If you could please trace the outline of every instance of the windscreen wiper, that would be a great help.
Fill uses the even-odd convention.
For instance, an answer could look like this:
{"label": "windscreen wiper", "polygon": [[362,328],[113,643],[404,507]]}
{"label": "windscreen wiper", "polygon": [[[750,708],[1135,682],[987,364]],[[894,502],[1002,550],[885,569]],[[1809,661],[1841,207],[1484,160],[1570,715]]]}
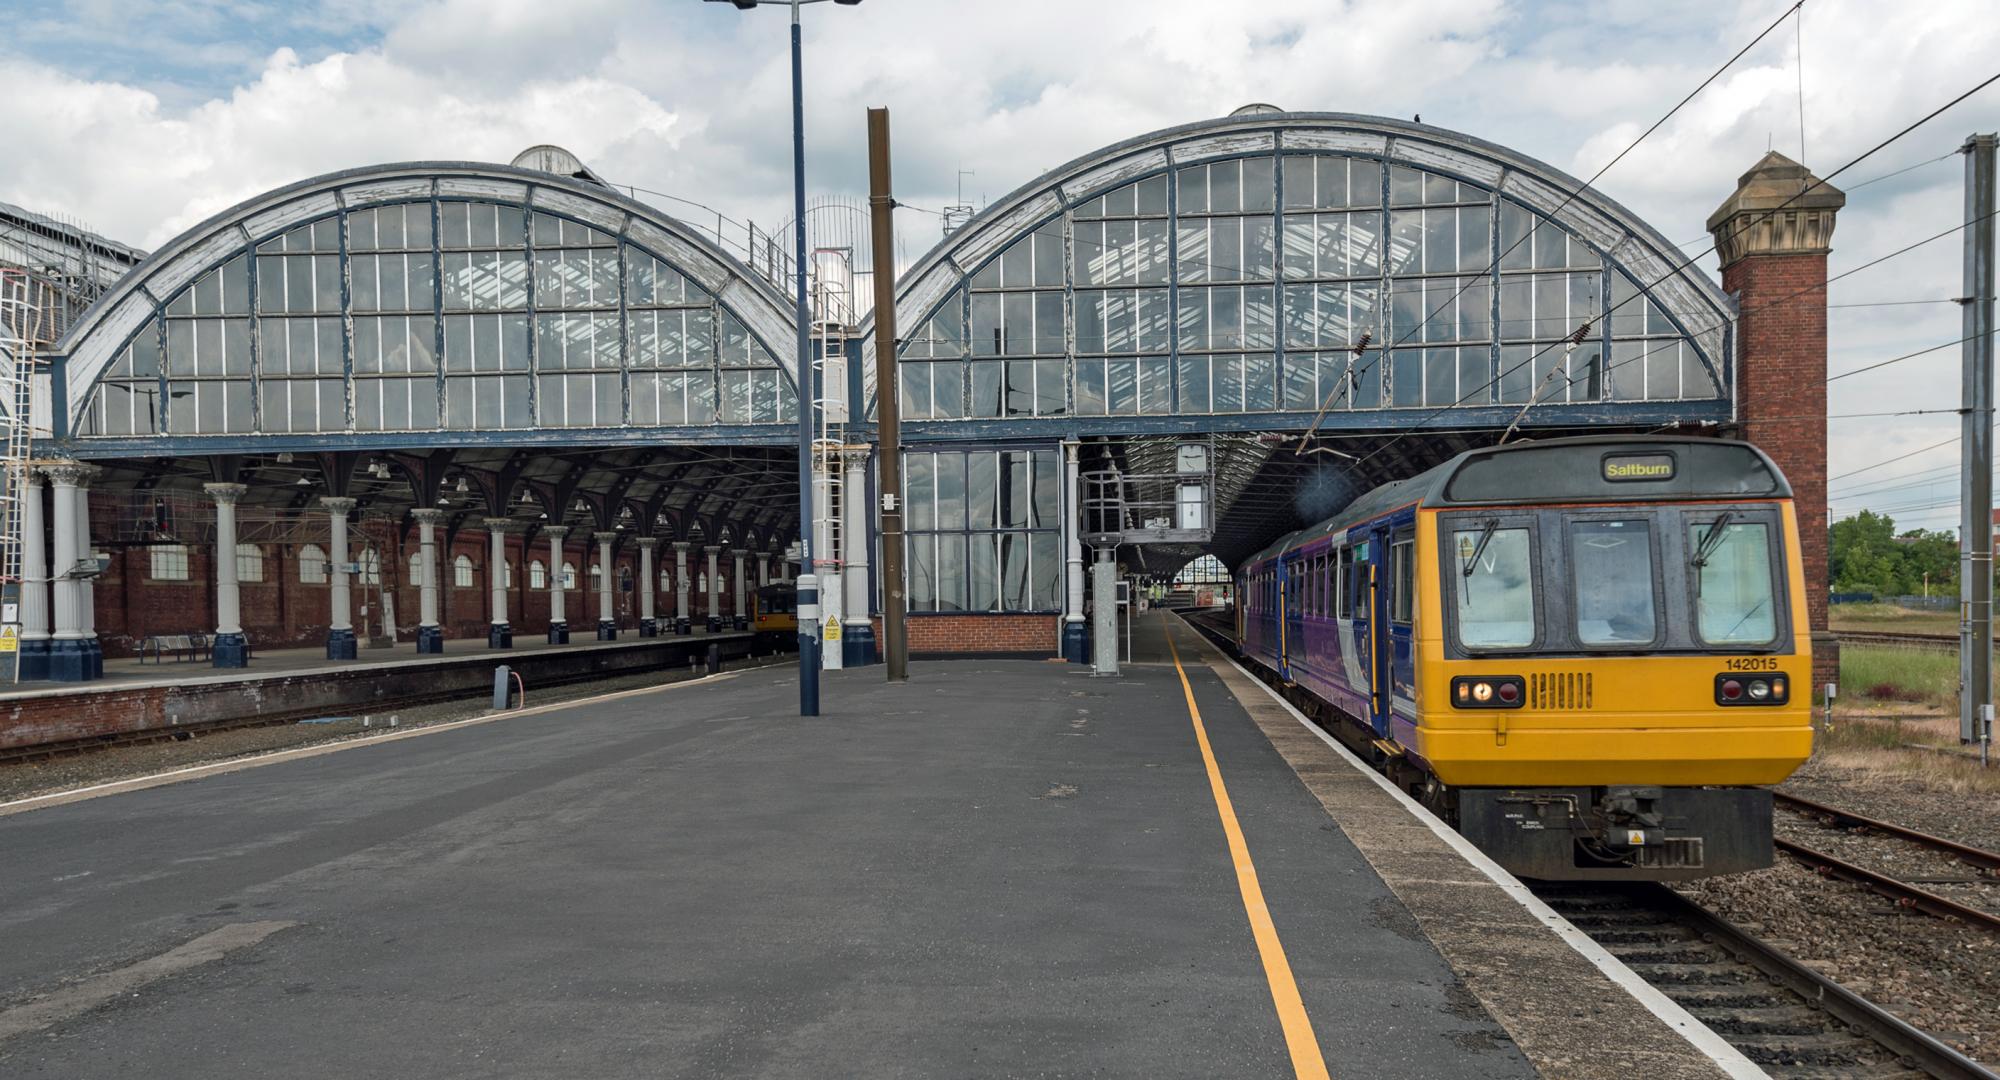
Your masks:
{"label": "windscreen wiper", "polygon": [[1698,569],[1703,568],[1722,540],[1726,526],[1736,515],[1736,511],[1724,511],[1709,527],[1704,533],[1691,560],[1691,564]]}
{"label": "windscreen wiper", "polygon": [[1467,578],[1471,577],[1476,567],[1479,559],[1495,534],[1499,525],[1498,519],[1489,519],[1485,524],[1477,544],[1465,558],[1462,568],[1462,575]]}

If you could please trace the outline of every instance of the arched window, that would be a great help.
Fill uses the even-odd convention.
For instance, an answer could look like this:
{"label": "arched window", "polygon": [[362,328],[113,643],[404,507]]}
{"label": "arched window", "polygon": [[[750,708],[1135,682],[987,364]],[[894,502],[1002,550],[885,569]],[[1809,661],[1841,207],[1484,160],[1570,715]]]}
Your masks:
{"label": "arched window", "polygon": [[501,571],[501,584],[503,589],[511,589],[513,585],[512,576],[512,565],[510,560],[503,560]]}
{"label": "arched window", "polygon": [[299,582],[306,584],[324,584],[328,582],[328,559],[324,550],[315,544],[307,544],[301,551],[299,557]]}
{"label": "arched window", "polygon": [[264,581],[264,554],[258,545],[238,543],[235,550],[237,581],[248,583],[260,583]]}
{"label": "arched window", "polygon": [[365,550],[359,562],[360,571],[359,575],[361,584],[365,586],[379,586],[381,579],[381,561],[378,553],[374,548]]}
{"label": "arched window", "polygon": [[423,580],[423,561],[421,548],[411,554],[409,560],[409,574],[407,584],[421,587]]}
{"label": "arched window", "polygon": [[529,563],[529,588],[536,590],[546,589],[547,585],[547,579],[546,566],[537,558]]}
{"label": "arched window", "polygon": [[464,588],[471,588],[474,583],[474,570],[472,561],[467,555],[458,554],[453,561],[454,576],[453,581],[455,587]]}
{"label": "arched window", "polygon": [[561,569],[563,590],[572,591],[578,589],[577,574],[574,564],[569,562],[565,561]]}
{"label": "arched window", "polygon": [[658,588],[663,592],[672,590],[672,580],[670,571],[662,567],[659,573],[659,577]]}
{"label": "arched window", "polygon": [[631,567],[622,565],[618,568],[617,577],[619,592],[628,593],[633,592],[633,573]]}

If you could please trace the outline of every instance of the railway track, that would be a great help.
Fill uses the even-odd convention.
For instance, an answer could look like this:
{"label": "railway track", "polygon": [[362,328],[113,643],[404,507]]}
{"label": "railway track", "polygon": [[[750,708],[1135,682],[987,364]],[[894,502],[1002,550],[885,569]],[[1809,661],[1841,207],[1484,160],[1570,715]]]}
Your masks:
{"label": "railway track", "polygon": [[1844,644],[1867,645],[1882,645],[1956,651],[1960,643],[1959,636],[1938,634],[1862,631],[1840,631],[1835,635]]}
{"label": "railway track", "polygon": [[[1551,883],[1532,886],[1538,896],[1631,969],[1775,1077],[1787,1080],[1875,1080],[1879,1078],[1932,1077],[1954,1080],[2000,1080],[2000,1075],[1671,888],[1649,883],[1606,885]],[[1232,654],[1227,616],[1201,612],[1186,621]],[[1271,682],[1268,673],[1252,666],[1252,673]]]}
{"label": "railway track", "polygon": [[[1776,804],[1823,827],[1857,838],[1880,837],[1926,851],[1967,872],[1928,876],[1922,883],[1909,881],[1784,837],[1774,839],[1778,850],[1827,876],[1857,884],[1890,899],[1901,907],[2000,934],[2000,915],[1991,909],[2000,890],[2000,854],[1780,792],[1773,792]],[[1964,890],[1968,895],[1957,897],[1943,895],[1925,884]]]}

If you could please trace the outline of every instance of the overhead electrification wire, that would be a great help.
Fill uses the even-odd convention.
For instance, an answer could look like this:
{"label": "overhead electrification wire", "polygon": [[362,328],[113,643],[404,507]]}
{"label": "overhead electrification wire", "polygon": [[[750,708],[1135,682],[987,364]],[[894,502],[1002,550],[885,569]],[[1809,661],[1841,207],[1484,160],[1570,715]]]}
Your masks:
{"label": "overhead electrification wire", "polygon": [[[1607,172],[1621,161],[1793,14],[1801,9],[1806,0],[1795,0],[1768,25],[1588,179],[1566,194],[1559,204],[1544,215],[1552,224],[1557,215]],[[1404,344],[1447,307],[1453,305],[1476,282],[1489,278],[1505,258],[1535,234],[1536,228],[1530,228],[1503,251],[1497,253],[1485,269],[1478,274],[1467,278],[1450,296],[1413,325],[1411,330],[1383,348],[1370,366],[1388,356],[1392,350]],[[1313,436],[1336,397],[1345,391],[1351,380],[1343,380],[1341,385],[1327,393],[1306,432],[1301,435],[1297,447],[1303,449],[1307,440]]]}
{"label": "overhead electrification wire", "polygon": [[[1901,129],[1789,198],[1777,206],[1750,215],[1730,234],[1732,239],[1759,221],[1776,215],[1798,200],[1919,128],[1926,123],[2000,79],[2000,73],[1996,73]],[[1472,394],[1491,387],[1509,374],[1568,342],[1566,339],[1551,343],[1479,388],[1419,419],[1415,424],[1355,463],[1359,467],[1417,431],[1422,430],[1428,421],[1469,399]],[[1674,266],[1604,313],[1606,319],[1630,301],[1650,294],[1652,289],[1692,265],[1695,260],[1715,249],[1723,241],[1719,240]]]}
{"label": "overhead electrification wire", "polygon": [[1912,352],[1847,371],[1827,376],[1825,381],[1829,383],[1851,376],[1871,371],[1917,357],[1940,351],[1973,339],[1970,336]]}

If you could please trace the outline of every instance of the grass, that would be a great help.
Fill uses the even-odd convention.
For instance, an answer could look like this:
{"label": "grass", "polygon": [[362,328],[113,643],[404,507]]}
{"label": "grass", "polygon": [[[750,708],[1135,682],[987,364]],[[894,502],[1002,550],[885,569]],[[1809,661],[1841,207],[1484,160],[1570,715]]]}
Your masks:
{"label": "grass", "polygon": [[1889,703],[1923,705],[1939,711],[1956,711],[1959,687],[1958,655],[1954,652],[1890,646],[1849,646],[1840,649],[1840,702],[1850,708]]}
{"label": "grass", "polygon": [[1950,794],[2000,794],[2000,767],[1982,768],[1976,760],[1910,747],[1919,744],[1958,749],[1959,670],[1956,652],[1884,646],[1848,646],[1841,649],[1840,682],[1842,693],[1830,726],[1821,722],[1816,711],[1815,724],[1821,728],[1815,741],[1813,762],[1866,773],[1871,779]]}
{"label": "grass", "polygon": [[1956,610],[1913,609],[1885,603],[1842,603],[1829,607],[1829,628],[1836,632],[1841,630],[1956,635],[1959,629],[1959,616]]}

